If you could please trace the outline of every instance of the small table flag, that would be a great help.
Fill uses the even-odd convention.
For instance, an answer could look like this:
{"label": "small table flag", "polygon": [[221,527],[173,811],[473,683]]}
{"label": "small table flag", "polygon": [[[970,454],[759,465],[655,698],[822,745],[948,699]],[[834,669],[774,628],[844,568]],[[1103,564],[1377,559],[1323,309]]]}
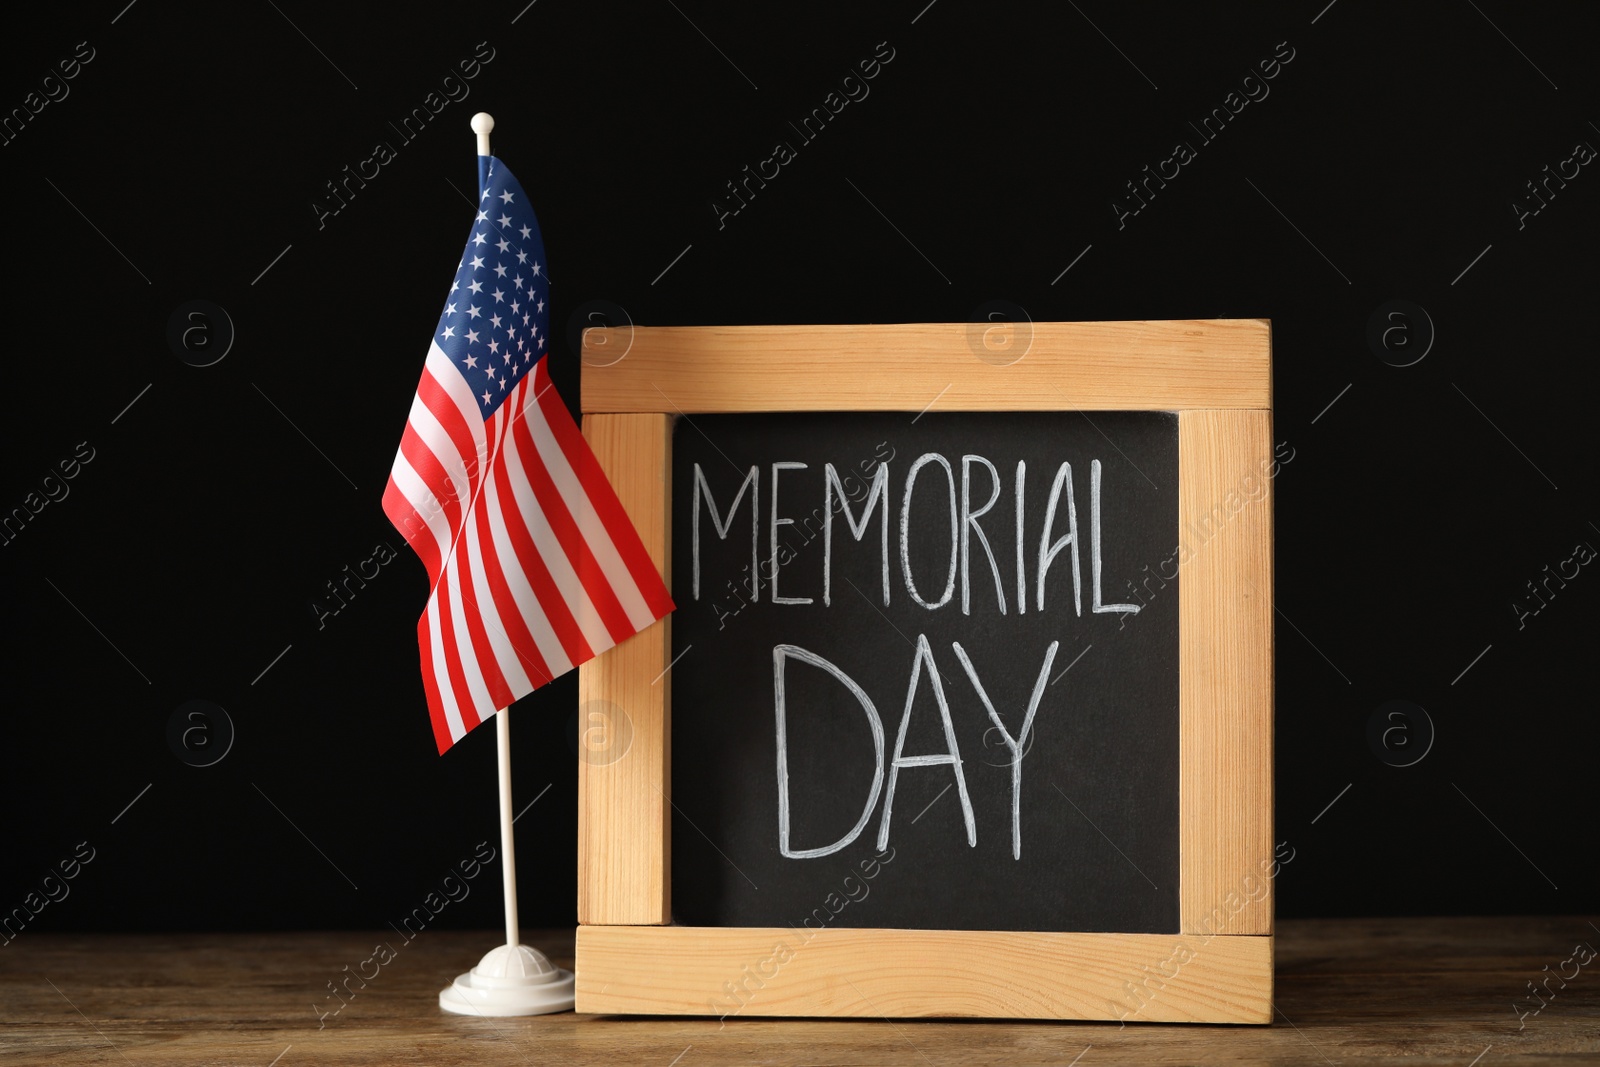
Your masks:
{"label": "small table flag", "polygon": [[422,680],[440,753],[496,711],[652,624],[674,608],[665,583],[548,375],[548,281],[539,226],[525,194],[510,170],[494,156],[479,156],[480,206],[433,337],[383,499],[384,512],[427,567],[431,592],[417,628]]}

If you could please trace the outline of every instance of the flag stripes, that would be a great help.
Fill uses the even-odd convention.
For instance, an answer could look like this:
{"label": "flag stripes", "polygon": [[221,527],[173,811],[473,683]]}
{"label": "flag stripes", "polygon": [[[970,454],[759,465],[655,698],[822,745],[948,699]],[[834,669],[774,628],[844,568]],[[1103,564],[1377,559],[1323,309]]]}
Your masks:
{"label": "flag stripes", "polygon": [[673,607],[660,575],[550,380],[542,357],[483,422],[466,381],[436,343],[430,351],[384,496],[384,511],[424,562],[431,584],[428,605],[417,626],[425,693],[440,752],[503,706],[649,625]]}

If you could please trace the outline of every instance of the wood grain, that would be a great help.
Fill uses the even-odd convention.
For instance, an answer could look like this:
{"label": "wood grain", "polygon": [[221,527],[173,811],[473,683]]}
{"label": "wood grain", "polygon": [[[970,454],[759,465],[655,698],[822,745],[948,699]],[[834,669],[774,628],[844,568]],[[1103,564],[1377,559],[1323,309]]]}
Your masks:
{"label": "wood grain", "polygon": [[[235,934],[53,933],[45,924],[97,920],[92,901],[77,891],[0,951],[0,1063],[110,1067],[297,1067],[583,1065],[858,1064],[876,1067],[1020,1067],[1035,1064],[1122,1065],[1169,1067],[1199,1063],[1315,1067],[1392,1064],[1408,1067],[1465,1067],[1487,1050],[1477,1067],[1563,1067],[1594,1063],[1600,1042],[1600,983],[1587,967],[1537,1015],[1519,1021],[1511,1004],[1546,965],[1557,969],[1578,941],[1600,944],[1585,917],[1284,920],[1278,924],[1274,1025],[1246,1027],[948,1020],[703,1018],[678,1016],[640,1018],[568,1013],[513,1019],[478,1019],[444,1014],[437,1008],[437,992],[497,942],[498,932],[429,928],[403,947],[392,930]],[[358,967],[379,940],[395,941],[400,955],[335,1015],[318,1022],[318,1006],[335,1005],[325,984]],[[524,931],[524,941],[545,950],[559,966],[573,967],[573,931]]]}
{"label": "wood grain", "polygon": [[[1234,953],[1256,953],[1267,965],[1258,975],[1270,992],[1270,939],[1226,948],[1235,936],[1263,938],[1272,932],[1272,654],[1270,325],[1262,319],[1197,321],[1033,324],[1007,358],[993,358],[968,324],[794,327],[673,327],[585,333],[586,352],[596,356],[583,375],[586,430],[663,568],[668,566],[670,415],[712,411],[901,410],[1178,410],[1180,442],[1180,930],[1206,939],[1208,954],[1145,1008],[1149,1018],[1261,1022],[1261,1003],[1224,984]],[[668,923],[670,916],[670,695],[664,673],[671,652],[666,625],[659,624],[583,669],[579,685],[584,708],[622,708],[634,726],[633,748],[614,763],[585,760],[580,773],[579,886],[580,954],[590,946],[579,991],[612,1011],[697,1011],[708,981],[763,959],[748,953],[766,931],[607,931],[602,927]],[[892,1001],[904,982],[894,969],[908,957],[938,982],[922,1000],[895,1006],[906,1014],[983,1014],[1007,1003],[973,975],[967,952],[946,972],[903,931],[834,932],[808,947],[791,995],[765,997],[791,1015],[854,1011],[822,968],[831,959]],[[1032,989],[1019,1014],[1104,1017],[1104,984],[1115,967],[1157,965],[1145,935],[921,933],[928,938],[977,937],[1015,973],[1008,990]],[[1085,952],[1101,953],[1110,970],[1084,970]],[[888,969],[882,987],[869,963]]]}
{"label": "wood grain", "polygon": [[1271,415],[1262,411],[1185,411],[1179,417],[1180,775],[1180,927],[1185,933],[1266,934],[1272,931],[1273,610],[1271,457]]}
{"label": "wood grain", "polygon": [[1171,935],[789,928],[585,927],[577,935],[577,1006],[579,1011],[709,1015],[1034,1018],[1144,1021],[1262,1023],[1271,1021],[1272,945],[1271,937],[1186,937]]}
{"label": "wood grain", "polygon": [[[670,615],[579,667],[579,764],[578,913],[580,922],[612,924],[664,923],[670,918],[670,673],[665,671],[671,657]],[[658,414],[586,415],[583,432],[654,562],[670,582],[670,417]]]}
{"label": "wood grain", "polygon": [[887,410],[1166,410],[1270,407],[1270,324],[1264,319],[1020,324],[1005,343],[985,347],[985,329],[1003,329],[963,323],[793,326],[632,327],[585,330],[581,406],[584,412],[700,412]]}

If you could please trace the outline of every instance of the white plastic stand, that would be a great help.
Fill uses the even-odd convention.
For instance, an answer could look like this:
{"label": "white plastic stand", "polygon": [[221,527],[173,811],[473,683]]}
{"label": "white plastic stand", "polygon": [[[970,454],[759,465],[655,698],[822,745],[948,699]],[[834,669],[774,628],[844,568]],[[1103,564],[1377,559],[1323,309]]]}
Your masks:
{"label": "white plastic stand", "polygon": [[572,1010],[574,1003],[574,975],[552,965],[542,952],[520,943],[517,915],[510,773],[509,708],[497,712],[498,771],[503,875],[506,917],[506,943],[489,951],[472,970],[457,977],[453,984],[439,993],[440,1008],[457,1014],[501,1017],[540,1014]]}
{"label": "white plastic stand", "polygon": [[[497,711],[498,777],[502,861],[506,924],[506,943],[489,951],[471,971],[460,975],[438,995],[441,1010],[466,1015],[502,1017],[541,1014],[572,1010],[574,1003],[574,975],[552,965],[542,952],[520,943],[516,897],[508,708]],[[486,113],[477,113],[470,122],[478,140],[478,155],[490,155],[489,136],[495,121]]]}

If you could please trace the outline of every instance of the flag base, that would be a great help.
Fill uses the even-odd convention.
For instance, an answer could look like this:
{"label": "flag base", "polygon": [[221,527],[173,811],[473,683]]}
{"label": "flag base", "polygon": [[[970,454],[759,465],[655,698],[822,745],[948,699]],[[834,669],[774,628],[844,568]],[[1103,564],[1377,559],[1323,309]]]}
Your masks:
{"label": "flag base", "polygon": [[572,1010],[574,1003],[574,977],[572,972],[554,967],[542,952],[525,945],[501,945],[492,950],[469,972],[459,975],[451,985],[440,992],[439,1001],[441,1009],[458,1014],[501,1017],[541,1014]]}

